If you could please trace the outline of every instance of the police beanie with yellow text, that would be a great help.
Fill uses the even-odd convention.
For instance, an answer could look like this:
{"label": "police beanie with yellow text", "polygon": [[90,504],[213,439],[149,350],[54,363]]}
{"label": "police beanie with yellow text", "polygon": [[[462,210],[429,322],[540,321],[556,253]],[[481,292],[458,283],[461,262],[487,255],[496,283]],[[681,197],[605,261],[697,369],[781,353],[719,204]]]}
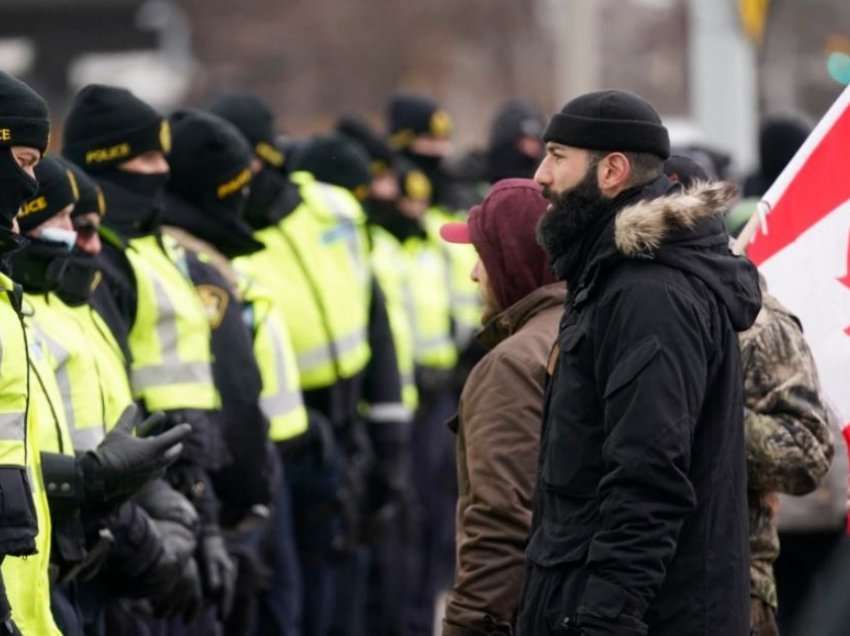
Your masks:
{"label": "police beanie with yellow text", "polygon": [[76,203],[79,197],[78,185],[74,176],[69,168],[60,160],[52,156],[45,156],[35,167],[35,175],[39,185],[37,193],[23,204],[17,218],[22,233],[26,233],[37,227],[57,214],[69,205]]}
{"label": "police beanie with yellow text", "polygon": [[5,147],[18,146],[34,148],[44,153],[48,145],[49,129],[48,109],[46,101],[25,83],[7,73],[0,71],[0,145]]}
{"label": "police beanie with yellow text", "polygon": [[75,97],[65,123],[62,152],[65,157],[88,172],[97,173],[112,169],[118,165],[150,151],[159,151],[166,154],[170,151],[171,141],[168,121],[151,106],[126,89],[107,85],[92,84],[83,88]]}

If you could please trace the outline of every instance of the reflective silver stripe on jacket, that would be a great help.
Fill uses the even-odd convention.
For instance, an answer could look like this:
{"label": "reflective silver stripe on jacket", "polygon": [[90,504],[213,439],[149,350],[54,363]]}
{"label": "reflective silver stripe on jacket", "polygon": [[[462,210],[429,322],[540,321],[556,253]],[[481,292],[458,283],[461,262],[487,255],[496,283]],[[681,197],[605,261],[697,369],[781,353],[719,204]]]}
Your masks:
{"label": "reflective silver stripe on jacket", "polygon": [[412,420],[413,416],[413,411],[402,403],[379,403],[369,405],[366,413],[366,417],[373,422],[381,423],[394,422],[408,422]]}
{"label": "reflective silver stripe on jacket", "polygon": [[177,328],[177,313],[162,283],[151,267],[147,267],[147,272],[152,283],[157,305],[158,320],[156,326],[156,332],[158,337],[162,363],[136,367],[132,369],[130,374],[133,387],[137,392],[153,388],[175,384],[205,383],[212,384],[212,366],[207,362],[181,362],[178,353],[179,334]]}
{"label": "reflective silver stripe on jacket", "polygon": [[75,450],[83,451],[95,448],[103,440],[105,423],[101,422],[92,422],[81,426],[77,423],[72,400],[72,391],[70,375],[68,369],[68,361],[71,353],[54,339],[40,328],[36,327],[37,334],[46,344],[56,362],[54,374],[61,399],[69,434]]}
{"label": "reflective silver stripe on jacket", "polygon": [[105,434],[102,426],[90,426],[92,427],[78,428],[74,427],[70,429],[70,434],[75,451],[86,451],[94,449],[103,441]]}
{"label": "reflective silver stripe on jacket", "polygon": [[25,413],[21,412],[13,412],[9,413],[0,413],[0,441],[6,441],[23,442],[25,433]]}
{"label": "reflective silver stripe on jacket", "polygon": [[178,384],[203,383],[212,383],[212,374],[210,364],[205,362],[193,362],[187,363],[177,362],[177,363],[150,365],[136,368],[131,370],[131,378],[134,389],[138,391],[163,386]]}
{"label": "reflective silver stripe on jacket", "polygon": [[[330,343],[298,353],[297,358],[299,368],[308,371],[325,364],[332,364],[333,360],[330,349]],[[367,340],[366,329],[358,329],[358,330],[334,341],[337,354],[340,358],[365,344]]]}
{"label": "reflective silver stripe on jacket", "polygon": [[282,341],[278,326],[268,320],[266,323],[272,343],[278,389],[276,393],[265,397],[261,397],[260,402],[261,409],[269,420],[287,415],[302,405],[302,398],[299,390],[292,390],[288,388],[290,384],[284,359]]}

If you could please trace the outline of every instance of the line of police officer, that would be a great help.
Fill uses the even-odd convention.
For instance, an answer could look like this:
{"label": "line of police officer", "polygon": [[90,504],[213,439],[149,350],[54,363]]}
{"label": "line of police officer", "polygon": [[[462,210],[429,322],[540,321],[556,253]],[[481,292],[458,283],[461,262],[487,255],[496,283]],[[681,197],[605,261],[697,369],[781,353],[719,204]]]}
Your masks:
{"label": "line of police officer", "polygon": [[207,111],[183,109],[165,118],[126,89],[88,85],[75,97],[63,129],[61,157],[45,154],[49,127],[46,104],[29,87],[8,75],[0,75],[0,246],[4,258],[0,307],[0,553],[8,603],[0,608],[7,634],[431,634],[436,594],[449,582],[453,549],[454,476],[451,436],[445,424],[455,411],[460,361],[479,320],[477,292],[468,278],[475,252],[441,244],[436,229],[454,214],[452,192],[438,165],[448,149],[452,122],[434,101],[401,95],[390,103],[388,140],[357,119],[344,118],[332,134],[312,139],[295,150],[276,144],[273,113],[257,97],[241,94],[221,96]]}

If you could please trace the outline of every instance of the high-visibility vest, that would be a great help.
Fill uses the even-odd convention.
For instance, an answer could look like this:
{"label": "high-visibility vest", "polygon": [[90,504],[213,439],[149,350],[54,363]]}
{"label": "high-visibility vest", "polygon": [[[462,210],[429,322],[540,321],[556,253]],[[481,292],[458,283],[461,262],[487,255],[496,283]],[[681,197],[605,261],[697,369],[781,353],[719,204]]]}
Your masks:
{"label": "high-visibility vest", "polygon": [[414,359],[416,365],[432,369],[449,370],[457,364],[457,347],[452,337],[450,270],[441,246],[430,237],[414,236],[404,241],[403,250],[407,260],[407,268],[410,273],[404,291],[404,303],[414,336]]}
{"label": "high-visibility vest", "polygon": [[203,305],[188,277],[183,251],[171,237],[152,235],[130,240],[125,252],[135,274],[137,293],[137,311],[129,336],[129,346],[132,357],[130,379],[134,397],[144,401],[147,410],[200,409],[217,409],[221,403],[212,377],[210,346],[210,328]]}
{"label": "high-visibility vest", "polygon": [[308,173],[299,172],[292,175],[292,180],[299,186],[302,202],[276,226],[262,229],[254,235],[267,248],[252,255],[236,259],[236,266],[258,281],[280,302],[295,352],[302,390],[327,388],[340,380],[352,377],[364,369],[371,356],[367,332],[370,295],[370,271],[364,213],[355,198],[345,189],[315,181]]}
{"label": "high-visibility vest", "polygon": [[450,310],[455,329],[454,334],[455,343],[461,350],[481,327],[482,306],[479,289],[470,275],[479,257],[474,247],[468,244],[453,244],[443,241],[439,235],[439,229],[444,223],[465,221],[463,215],[455,214],[442,207],[433,207],[426,212],[424,225],[428,235],[440,248],[449,266],[447,283],[450,290]]}
{"label": "high-visibility vest", "polygon": [[89,306],[70,307],[54,294],[27,295],[28,302],[33,306],[36,330],[47,347],[49,361],[55,375],[69,432],[75,451],[85,451],[95,448],[115,423],[123,410],[133,401],[120,348],[105,323]]}
{"label": "high-visibility vest", "polygon": [[[38,530],[35,540],[36,553],[25,557],[6,556],[0,567],[14,621],[24,636],[61,636],[50,611],[49,559],[51,544],[51,527],[49,510],[41,468],[40,452],[43,440],[53,440],[55,447],[46,449],[73,453],[56,392],[55,380],[43,354],[44,348],[35,334],[28,329],[26,336],[15,312],[2,293],[0,303],[0,330],[3,348],[0,364],[0,407],[1,415],[22,414],[26,408],[25,425],[14,427],[26,437],[24,446],[7,444],[10,440],[2,440],[4,462],[18,458],[26,463]],[[7,291],[11,288],[11,281],[0,274],[0,286]],[[30,387],[27,406],[27,381]],[[4,427],[12,420],[8,419],[3,422]]]}
{"label": "high-visibility vest", "polygon": [[243,276],[241,292],[244,304],[243,316],[253,335],[254,352],[262,380],[262,389],[259,406],[270,423],[269,436],[272,441],[279,442],[294,438],[306,431],[308,426],[308,418],[301,394],[299,373],[294,350],[289,335],[286,319],[272,295],[264,291],[259,284]]}
{"label": "high-visibility vest", "polygon": [[408,297],[409,279],[412,274],[408,256],[400,242],[391,234],[383,228],[372,225],[370,229],[372,248],[371,256],[374,271],[386,299],[386,307],[393,339],[402,385],[402,402],[412,412],[416,410],[419,400],[414,374],[414,359],[415,339],[411,319],[405,302]]}

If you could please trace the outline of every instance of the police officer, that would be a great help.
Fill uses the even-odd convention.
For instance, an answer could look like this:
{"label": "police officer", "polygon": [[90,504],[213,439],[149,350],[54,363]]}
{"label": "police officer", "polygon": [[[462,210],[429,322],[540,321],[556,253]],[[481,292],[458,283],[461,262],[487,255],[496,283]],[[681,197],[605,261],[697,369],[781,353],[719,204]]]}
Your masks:
{"label": "police officer", "polygon": [[[89,85],[76,96],[65,126],[63,154],[98,180],[109,208],[104,236],[110,236],[102,252],[103,280],[118,308],[109,325],[118,340],[125,338],[131,357],[130,378],[134,396],[148,410],[157,409],[167,412],[169,425],[186,420],[193,423],[193,433],[180,459],[169,472],[169,479],[188,496],[200,514],[202,531],[196,555],[202,572],[221,574],[215,581],[222,582],[231,563],[219,534],[217,505],[208,473],[221,467],[226,461],[218,416],[220,401],[212,376],[209,326],[203,306],[188,277],[184,254],[174,241],[162,236],[160,228],[161,200],[169,173],[165,155],[170,149],[170,128],[167,120],[127,90],[101,85]],[[197,567],[191,558],[185,566],[191,570]]]}
{"label": "police officer", "polygon": [[[285,321],[273,295],[263,291],[260,284],[235,271],[230,260],[264,249],[242,217],[252,175],[251,168],[253,153],[246,140],[232,124],[213,114],[189,110],[175,113],[171,118],[175,141],[170,160],[172,170],[165,214],[168,232],[187,249],[190,274],[207,307],[213,328],[214,373],[222,395],[229,449],[235,460],[222,474],[216,484],[223,497],[224,516],[235,529],[234,542],[240,555],[239,617],[228,624],[229,631],[249,634],[254,618],[247,605],[252,604],[258,568],[257,536],[265,537],[273,572],[268,594],[293,594],[293,584],[281,572],[297,569],[286,485],[274,475],[280,470],[276,454],[267,452],[270,441],[280,444],[303,437],[309,423],[302,399],[296,364]],[[297,629],[297,612],[274,613],[263,625],[267,633],[291,633]],[[266,519],[272,490],[276,493],[271,528],[260,527],[249,519],[260,514]],[[250,528],[252,532],[239,532],[239,528]]]}
{"label": "police officer", "polygon": [[[413,378],[412,331],[405,307],[400,271],[404,270],[403,258],[390,263],[375,256],[386,253],[378,247],[370,228],[370,259],[376,282],[372,296],[381,302],[374,302],[370,317],[370,329],[374,334],[390,332],[393,348],[373,346],[373,356],[366,372],[366,395],[374,406],[365,412],[375,419],[368,429],[378,457],[371,475],[369,497],[366,513],[367,535],[374,538],[370,550],[371,572],[368,603],[368,634],[395,634],[404,632],[403,607],[409,572],[406,561],[409,554],[412,516],[410,460],[411,425],[417,402],[417,395]],[[370,156],[352,138],[339,134],[314,137],[305,144],[295,161],[295,169],[309,172],[320,182],[333,184],[347,189],[364,204],[373,189],[373,174],[379,170],[370,170]],[[391,407],[399,398],[393,378],[397,368],[402,384],[402,399],[397,406]],[[379,355],[395,356],[379,365]],[[369,338],[372,343],[381,343],[376,335]]]}
{"label": "police officer", "polygon": [[[300,544],[305,584],[305,622],[310,633],[327,634],[331,620],[339,624],[335,628],[355,635],[361,630],[365,585],[344,582],[362,579],[365,566],[363,550],[359,549],[357,511],[363,500],[371,448],[357,409],[363,392],[364,373],[372,357],[370,322],[373,282],[369,268],[363,212],[356,199],[344,189],[318,182],[310,173],[298,171],[276,184],[277,200],[259,207],[252,191],[245,217],[257,231],[256,236],[267,248],[236,263],[262,281],[285,301],[285,308],[298,307],[298,311],[287,311],[287,321],[297,356],[305,402],[333,423],[335,441],[345,450],[345,495],[339,498],[345,505],[342,518],[345,528],[341,534],[330,529],[340,520],[325,519],[322,540],[315,528],[307,530],[316,521],[305,521]],[[273,138],[272,117],[268,109],[254,97],[236,95],[220,99],[212,109],[237,125],[255,147],[255,154],[262,160],[256,144]],[[305,488],[317,488],[324,478],[320,472],[304,479]],[[331,558],[334,544],[350,555],[334,564]],[[330,582],[335,570],[341,593],[334,594]],[[263,183],[263,172],[274,169],[266,163],[255,179]],[[336,596],[336,610],[329,616],[323,609],[333,605]],[[392,344],[387,330],[381,342]],[[396,397],[390,405],[397,409],[400,400]],[[325,589],[324,601],[315,595]],[[386,357],[395,366],[395,355]]]}
{"label": "police officer", "polygon": [[[30,241],[12,256],[12,274],[22,282],[34,379],[32,399],[46,406],[42,411],[50,417],[37,430],[51,516],[53,541],[49,556],[61,584],[55,583],[52,596],[55,618],[65,634],[83,633],[74,580],[76,574],[87,570],[90,576],[102,564],[106,547],[118,538],[123,545],[130,538],[129,549],[136,565],[133,575],[173,594],[178,572],[171,566],[158,535],[146,515],[126,499],[151,479],[159,476],[181,451],[175,444],[190,433],[187,423],[146,441],[130,436],[132,425],[138,422],[128,388],[120,411],[108,409],[103,396],[109,394],[108,385],[120,380],[124,369],[107,378],[100,370],[96,354],[106,350],[97,346],[99,336],[83,331],[70,308],[51,293],[61,283],[76,236],[69,219],[79,192],[76,178],[66,164],[52,157],[45,157],[35,169],[40,186],[35,196],[23,204],[19,225]],[[140,426],[144,430],[156,425],[159,415]]]}
{"label": "police officer", "polygon": [[[22,320],[21,291],[8,276],[8,269],[4,258],[0,282],[0,336],[3,352],[0,368],[0,467],[0,487],[3,493],[2,523],[4,531],[0,535],[0,557],[3,563],[0,596],[0,633],[58,634],[49,609],[46,551],[49,545],[48,515],[43,483],[38,463],[34,409],[29,408],[29,364]],[[41,159],[48,142],[49,125],[46,102],[24,83],[5,73],[0,73],[0,252],[5,257],[20,245],[15,219],[21,205],[38,190],[33,169]]]}

